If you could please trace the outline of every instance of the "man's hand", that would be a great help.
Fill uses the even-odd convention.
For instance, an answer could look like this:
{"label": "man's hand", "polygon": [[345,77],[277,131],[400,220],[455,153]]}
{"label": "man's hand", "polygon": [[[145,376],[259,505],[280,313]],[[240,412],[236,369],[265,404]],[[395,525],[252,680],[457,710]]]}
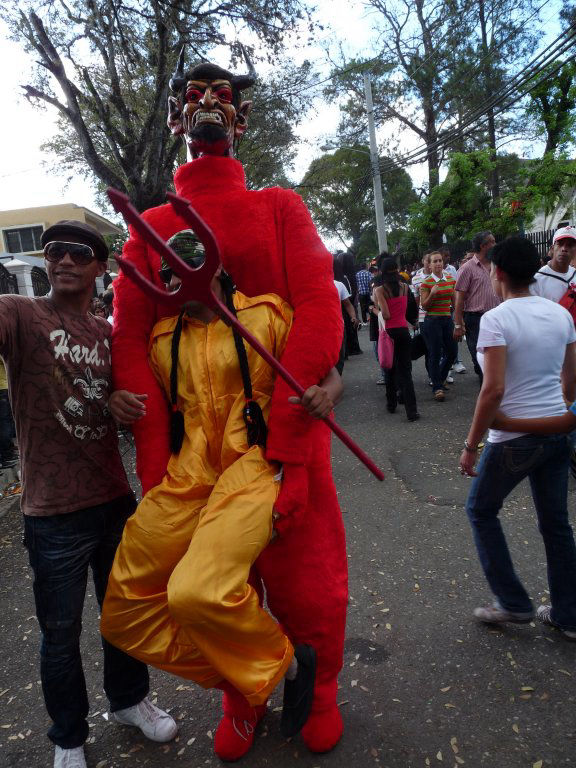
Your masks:
{"label": "man's hand", "polygon": [[476,477],[477,475],[474,469],[478,456],[478,450],[472,451],[464,449],[461,454],[459,463],[461,475],[467,475],[471,477]]}
{"label": "man's hand", "polygon": [[[462,340],[462,339],[465,334],[465,329],[464,324],[460,323],[459,324],[455,324],[453,335],[454,340],[458,341],[458,342]],[[461,327],[456,327],[456,325],[458,325]]]}
{"label": "man's hand", "polygon": [[123,390],[116,390],[110,396],[108,402],[108,406],[113,417],[119,424],[129,425],[146,415],[146,410],[145,401],[149,395],[145,394],[138,394]]}
{"label": "man's hand", "polygon": [[306,409],[310,415],[318,419],[322,419],[330,415],[335,405],[325,389],[317,385],[313,385],[306,390],[301,398],[294,396],[288,398],[289,402],[296,405],[300,405]]}

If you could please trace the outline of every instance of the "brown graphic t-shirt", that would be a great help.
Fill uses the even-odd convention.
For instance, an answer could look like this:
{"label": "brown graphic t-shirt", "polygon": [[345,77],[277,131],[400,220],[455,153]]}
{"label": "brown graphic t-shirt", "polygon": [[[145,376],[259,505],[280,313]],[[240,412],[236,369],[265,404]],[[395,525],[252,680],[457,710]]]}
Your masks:
{"label": "brown graphic t-shirt", "polygon": [[110,342],[111,326],[103,319],[88,315],[77,315],[56,309],[49,298],[29,298],[11,295],[0,296],[0,355],[4,358],[8,372],[9,388],[21,457],[23,489],[21,505],[25,515],[40,516],[62,514],[97,505],[129,493],[130,489],[118,450],[116,428],[107,407],[111,377]]}

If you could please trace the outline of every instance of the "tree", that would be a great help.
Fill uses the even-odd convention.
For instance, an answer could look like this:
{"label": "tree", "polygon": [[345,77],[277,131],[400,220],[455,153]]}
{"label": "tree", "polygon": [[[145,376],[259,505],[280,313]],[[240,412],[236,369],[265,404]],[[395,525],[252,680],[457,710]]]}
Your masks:
{"label": "tree", "polygon": [[[166,126],[166,103],[169,79],[181,47],[185,42],[191,60],[202,59],[216,45],[228,44],[224,28],[232,34],[246,30],[256,36],[271,56],[280,50],[284,35],[307,17],[300,0],[284,0],[273,4],[268,0],[141,0],[132,3],[121,0],[76,0],[68,4],[54,0],[8,0],[2,12],[16,39],[39,59],[33,82],[23,87],[26,95],[33,102],[54,108],[59,112],[61,133],[46,145],[58,155],[62,165],[70,171],[93,175],[101,186],[113,186],[127,193],[140,210],[163,202],[165,190],[170,186],[175,163],[180,151],[180,143],[172,139]],[[239,46],[230,45],[235,61],[239,61]]]}
{"label": "tree", "polygon": [[530,101],[526,111],[529,116],[534,120],[536,134],[545,137],[545,144],[544,155],[566,149],[569,144],[573,143],[574,131],[576,124],[576,63],[572,61],[565,64],[558,73],[551,64],[548,68],[549,76],[542,79],[529,93]]}
{"label": "tree", "polygon": [[455,153],[451,156],[449,169],[445,180],[431,191],[428,197],[412,206],[409,227],[412,243],[416,243],[422,248],[441,246],[442,241],[434,239],[438,230],[446,235],[448,241],[469,238],[476,232],[487,229],[502,235],[517,231],[519,215],[515,215],[508,202],[501,207],[494,206],[488,190],[488,179],[493,169],[494,161],[489,150],[484,150],[465,154]]}
{"label": "tree", "polygon": [[239,147],[238,158],[244,165],[248,187],[254,189],[270,186],[289,186],[290,182],[287,177],[287,172],[293,168],[293,161],[296,154],[298,139],[294,130],[304,117],[306,109],[301,98],[293,93],[294,88],[286,85],[298,83],[300,88],[304,88],[312,73],[311,65],[307,61],[299,67],[280,61],[275,69],[263,82],[256,85],[253,94],[254,106],[249,118],[249,127]]}
{"label": "tree", "polygon": [[[338,238],[344,246],[354,253],[356,260],[360,261],[377,253],[372,175],[369,150],[361,144],[350,147],[341,147],[333,153],[327,153],[312,162],[299,188],[304,199],[307,204],[318,227],[325,235]],[[388,230],[401,228],[405,225],[409,205],[416,200],[410,177],[401,169],[395,168],[382,178],[386,221]]]}
{"label": "tree", "polygon": [[[340,61],[328,93],[332,98],[341,97],[343,116],[340,129],[344,144],[364,131],[366,123],[360,74],[363,70],[370,69],[373,81],[374,109],[377,124],[391,123],[414,134],[423,150],[414,160],[428,164],[428,190],[439,184],[439,170],[448,151],[465,151],[491,146],[494,160],[497,142],[509,125],[508,115],[498,117],[488,103],[501,87],[510,68],[519,66],[533,49],[536,13],[533,0],[434,0],[366,0],[374,11],[381,49],[374,61]],[[494,198],[498,198],[498,184],[495,176],[491,187]],[[488,133],[484,119],[488,116]]]}

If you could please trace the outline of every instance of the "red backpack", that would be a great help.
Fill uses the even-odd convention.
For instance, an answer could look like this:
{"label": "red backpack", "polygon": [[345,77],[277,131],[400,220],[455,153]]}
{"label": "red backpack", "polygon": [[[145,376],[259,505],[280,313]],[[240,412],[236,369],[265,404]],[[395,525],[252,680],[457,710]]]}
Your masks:
{"label": "red backpack", "polygon": [[566,292],[559,301],[559,305],[567,309],[571,316],[576,327],[576,282],[573,282],[576,275],[576,268],[570,278],[566,279],[544,272],[538,272],[538,274],[542,274],[547,277],[551,277],[555,279],[560,280],[565,283],[568,287]]}

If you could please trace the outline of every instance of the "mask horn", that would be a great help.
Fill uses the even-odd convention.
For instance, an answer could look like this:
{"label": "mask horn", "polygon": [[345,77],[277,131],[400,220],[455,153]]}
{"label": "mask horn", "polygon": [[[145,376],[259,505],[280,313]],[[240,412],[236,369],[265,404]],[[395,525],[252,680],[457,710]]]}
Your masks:
{"label": "mask horn", "polygon": [[184,63],[185,47],[183,45],[178,58],[177,67],[169,81],[169,88],[174,93],[179,93],[184,87],[186,83],[186,79],[184,73]]}
{"label": "mask horn", "polygon": [[234,84],[239,90],[243,90],[252,87],[257,80],[257,73],[249,54],[248,51],[244,45],[240,43],[239,46],[248,68],[248,75],[239,75],[234,77]]}

